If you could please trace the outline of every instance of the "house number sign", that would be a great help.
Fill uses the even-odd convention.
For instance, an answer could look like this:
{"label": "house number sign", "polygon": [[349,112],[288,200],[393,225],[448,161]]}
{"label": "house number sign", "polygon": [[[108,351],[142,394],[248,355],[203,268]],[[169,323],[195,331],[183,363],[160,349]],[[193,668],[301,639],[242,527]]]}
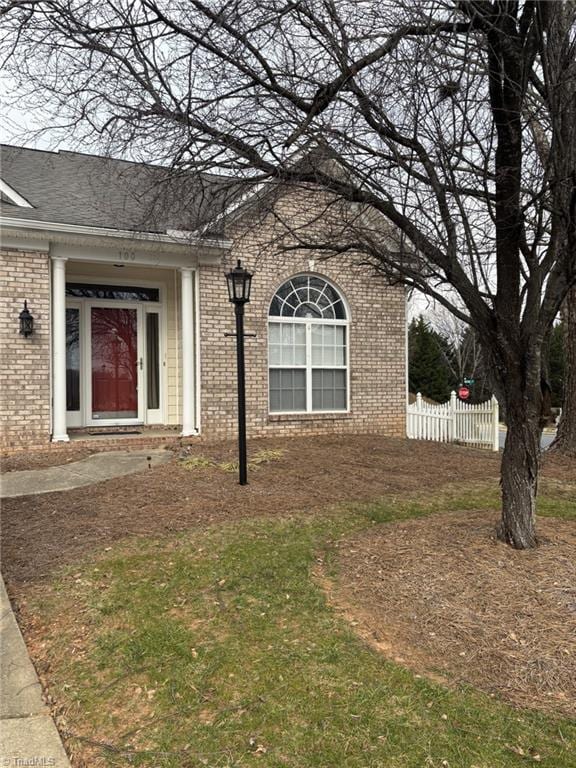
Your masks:
{"label": "house number sign", "polygon": [[136,257],[135,251],[128,249],[120,249],[118,252],[119,260],[122,262],[131,262],[135,261]]}

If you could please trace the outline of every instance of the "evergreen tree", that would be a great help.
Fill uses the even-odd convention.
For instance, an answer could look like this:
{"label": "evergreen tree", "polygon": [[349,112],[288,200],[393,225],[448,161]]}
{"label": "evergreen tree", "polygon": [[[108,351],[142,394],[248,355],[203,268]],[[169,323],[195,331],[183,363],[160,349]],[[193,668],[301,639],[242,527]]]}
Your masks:
{"label": "evergreen tree", "polygon": [[449,367],[446,360],[446,346],[448,342],[437,333],[431,329],[426,320],[421,315],[410,323],[408,338],[409,360],[409,383],[410,391],[414,393],[419,392],[423,395],[438,402],[445,402],[449,397],[453,384]]}

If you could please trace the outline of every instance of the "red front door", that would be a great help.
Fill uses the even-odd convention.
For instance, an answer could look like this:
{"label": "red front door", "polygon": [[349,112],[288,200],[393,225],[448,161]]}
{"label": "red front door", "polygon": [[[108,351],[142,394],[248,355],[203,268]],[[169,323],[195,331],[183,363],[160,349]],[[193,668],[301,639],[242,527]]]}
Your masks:
{"label": "red front door", "polygon": [[137,335],[138,319],[136,309],[109,307],[91,307],[92,419],[133,419],[138,417],[138,359]]}

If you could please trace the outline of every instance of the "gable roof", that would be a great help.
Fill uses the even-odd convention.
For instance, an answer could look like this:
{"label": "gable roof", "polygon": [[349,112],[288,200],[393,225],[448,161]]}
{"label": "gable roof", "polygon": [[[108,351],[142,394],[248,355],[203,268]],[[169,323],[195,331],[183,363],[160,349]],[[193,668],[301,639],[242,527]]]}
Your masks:
{"label": "gable roof", "polygon": [[[0,144],[0,177],[8,188],[0,198],[0,215],[8,217],[32,221],[87,226],[152,233],[166,233],[173,230],[193,231],[214,220],[219,221],[219,215],[239,193],[233,179],[222,176],[209,175],[175,174],[170,168],[66,151],[52,152]],[[11,200],[10,189],[32,207],[22,207]],[[204,231],[205,235],[218,234],[208,226]]]}

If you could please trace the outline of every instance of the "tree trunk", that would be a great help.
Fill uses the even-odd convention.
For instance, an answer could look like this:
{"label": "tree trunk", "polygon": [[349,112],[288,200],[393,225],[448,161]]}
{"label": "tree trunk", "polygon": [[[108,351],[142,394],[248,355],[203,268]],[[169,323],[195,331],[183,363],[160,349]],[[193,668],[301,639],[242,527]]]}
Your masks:
{"label": "tree trunk", "polygon": [[576,287],[573,287],[565,299],[562,309],[562,316],[564,327],[564,340],[565,362],[564,387],[562,410],[556,437],[549,449],[563,453],[576,456]]}
{"label": "tree trunk", "polygon": [[538,417],[534,414],[529,417],[519,409],[509,407],[507,434],[502,458],[501,471],[502,517],[497,530],[498,538],[517,549],[525,549],[535,547],[537,543],[535,520],[540,454],[541,429]]}

